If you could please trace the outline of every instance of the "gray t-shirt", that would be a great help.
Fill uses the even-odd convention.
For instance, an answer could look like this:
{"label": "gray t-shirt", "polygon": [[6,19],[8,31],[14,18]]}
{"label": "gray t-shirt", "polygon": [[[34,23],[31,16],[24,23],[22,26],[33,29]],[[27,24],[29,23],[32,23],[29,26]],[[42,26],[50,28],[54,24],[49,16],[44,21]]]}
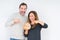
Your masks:
{"label": "gray t-shirt", "polygon": [[[18,13],[15,13],[11,16],[10,17],[7,22],[6,25],[9,29],[10,31],[10,38],[23,39],[24,39],[23,31],[23,27],[27,20],[27,17],[25,16],[23,16]],[[12,26],[11,27],[12,23],[12,21],[16,18],[20,19],[20,23],[16,24],[15,24]]]}

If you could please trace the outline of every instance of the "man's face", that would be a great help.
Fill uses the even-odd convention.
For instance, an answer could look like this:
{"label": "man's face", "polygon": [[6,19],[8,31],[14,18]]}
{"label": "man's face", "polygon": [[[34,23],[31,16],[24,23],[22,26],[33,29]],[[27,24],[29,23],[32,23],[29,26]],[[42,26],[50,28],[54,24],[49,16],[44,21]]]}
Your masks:
{"label": "man's face", "polygon": [[27,9],[26,5],[21,5],[21,7],[19,9],[20,14],[24,16]]}

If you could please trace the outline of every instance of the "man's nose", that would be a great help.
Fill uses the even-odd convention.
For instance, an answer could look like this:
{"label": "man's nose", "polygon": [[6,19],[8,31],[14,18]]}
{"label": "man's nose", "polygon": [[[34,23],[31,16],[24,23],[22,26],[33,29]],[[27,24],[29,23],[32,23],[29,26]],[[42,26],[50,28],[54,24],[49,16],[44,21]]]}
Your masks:
{"label": "man's nose", "polygon": [[23,11],[25,11],[24,8]]}

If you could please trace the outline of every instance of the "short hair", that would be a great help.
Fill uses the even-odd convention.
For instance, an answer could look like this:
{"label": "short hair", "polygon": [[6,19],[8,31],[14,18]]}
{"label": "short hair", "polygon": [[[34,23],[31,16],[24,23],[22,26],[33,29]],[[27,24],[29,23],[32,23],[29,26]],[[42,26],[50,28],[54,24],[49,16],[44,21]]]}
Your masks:
{"label": "short hair", "polygon": [[19,5],[19,9],[22,5],[26,5],[27,8],[27,4],[26,3],[22,3]]}

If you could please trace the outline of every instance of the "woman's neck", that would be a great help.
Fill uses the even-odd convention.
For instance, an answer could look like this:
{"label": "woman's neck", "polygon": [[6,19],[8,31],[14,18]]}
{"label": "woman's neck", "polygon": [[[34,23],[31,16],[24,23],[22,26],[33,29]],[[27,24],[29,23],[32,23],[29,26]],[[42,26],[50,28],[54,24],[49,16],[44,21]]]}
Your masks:
{"label": "woman's neck", "polygon": [[36,20],[32,21],[31,22],[32,25],[36,23],[34,21]]}

